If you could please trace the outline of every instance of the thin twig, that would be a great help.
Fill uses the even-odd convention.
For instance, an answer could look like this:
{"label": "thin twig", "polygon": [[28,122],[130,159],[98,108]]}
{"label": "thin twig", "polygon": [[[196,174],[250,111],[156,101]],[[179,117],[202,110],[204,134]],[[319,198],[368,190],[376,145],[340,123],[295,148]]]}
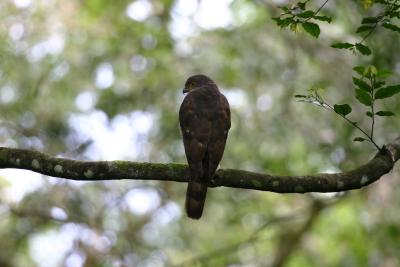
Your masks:
{"label": "thin twig", "polygon": [[329,0],[326,0],[317,10],[314,14],[315,15],[317,15],[321,10],[327,3]]}
{"label": "thin twig", "polygon": [[[327,3],[329,0],[326,0],[316,11],[314,14],[315,17],[322,9]],[[305,22],[309,21],[312,17],[310,17],[306,19]]]}
{"label": "thin twig", "polygon": [[374,145],[379,151],[382,151],[382,147],[381,149],[374,141],[368,133],[366,132],[354,122],[349,119],[345,116],[341,114],[336,112],[332,106],[325,102],[323,102],[321,106],[326,107],[327,107],[331,110],[336,113],[341,117],[344,119],[353,126],[357,128],[360,131],[368,138],[367,141],[368,141]]}
{"label": "thin twig", "polygon": [[380,21],[381,22],[386,16],[386,14],[391,12],[394,7],[395,3],[397,3],[397,1],[394,1],[389,7],[382,15],[378,16],[378,19],[373,26],[373,27],[363,38],[359,43],[360,44],[362,44],[376,29]]}
{"label": "thin twig", "polygon": [[[373,27],[363,38],[359,43],[360,44],[361,44],[374,32],[377,27],[379,21],[380,22],[381,20],[382,19],[378,20],[377,23],[376,21]],[[382,18],[383,20],[383,17]]]}
{"label": "thin twig", "polygon": [[374,133],[375,116],[374,105],[375,98],[374,91],[374,83],[375,81],[373,76],[371,75],[370,75],[371,93],[371,110],[372,116],[371,135],[371,139],[373,139]]}

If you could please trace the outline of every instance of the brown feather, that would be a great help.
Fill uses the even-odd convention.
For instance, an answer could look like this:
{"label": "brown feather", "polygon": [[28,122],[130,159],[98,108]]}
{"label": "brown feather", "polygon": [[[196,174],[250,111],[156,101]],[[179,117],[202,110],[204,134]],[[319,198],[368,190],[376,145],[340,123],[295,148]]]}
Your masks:
{"label": "brown feather", "polygon": [[209,181],[213,176],[223,155],[228,132],[231,126],[229,104],[225,97],[220,93],[215,83],[209,78],[203,75],[196,75],[189,78],[186,82],[185,86],[191,86],[189,92],[182,103],[179,112],[179,120],[187,159],[189,166],[189,180],[186,197],[186,212],[190,218],[198,219],[202,216],[207,190],[207,185]]}

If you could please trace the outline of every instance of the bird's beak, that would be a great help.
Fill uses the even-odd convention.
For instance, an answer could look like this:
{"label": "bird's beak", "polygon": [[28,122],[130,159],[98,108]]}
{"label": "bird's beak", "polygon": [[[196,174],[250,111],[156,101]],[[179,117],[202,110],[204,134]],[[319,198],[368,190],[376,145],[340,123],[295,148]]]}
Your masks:
{"label": "bird's beak", "polygon": [[182,93],[184,94],[189,92],[189,89],[185,87],[185,88],[182,89]]}

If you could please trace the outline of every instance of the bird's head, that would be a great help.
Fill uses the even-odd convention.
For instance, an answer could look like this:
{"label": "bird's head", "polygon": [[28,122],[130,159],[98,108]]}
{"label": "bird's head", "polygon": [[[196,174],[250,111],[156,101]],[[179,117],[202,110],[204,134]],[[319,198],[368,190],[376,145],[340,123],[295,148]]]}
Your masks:
{"label": "bird's head", "polygon": [[215,84],[210,78],[204,75],[200,74],[198,75],[194,75],[190,77],[186,80],[184,89],[183,90],[183,94],[187,93],[195,89],[201,88],[202,87],[208,84]]}

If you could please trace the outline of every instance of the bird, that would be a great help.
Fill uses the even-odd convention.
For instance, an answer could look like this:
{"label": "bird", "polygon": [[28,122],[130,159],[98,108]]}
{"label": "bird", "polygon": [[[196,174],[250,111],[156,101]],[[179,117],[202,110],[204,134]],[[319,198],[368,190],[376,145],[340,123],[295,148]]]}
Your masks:
{"label": "bird", "polygon": [[186,157],[189,167],[189,178],[186,195],[185,207],[188,217],[194,219],[199,219],[202,215],[209,181],[214,175],[222,158],[224,151],[226,142],[231,125],[231,117],[229,103],[227,99],[219,90],[215,82],[210,78],[205,75],[200,74],[191,76],[186,80],[183,92],[185,96],[179,110],[179,121]]}

